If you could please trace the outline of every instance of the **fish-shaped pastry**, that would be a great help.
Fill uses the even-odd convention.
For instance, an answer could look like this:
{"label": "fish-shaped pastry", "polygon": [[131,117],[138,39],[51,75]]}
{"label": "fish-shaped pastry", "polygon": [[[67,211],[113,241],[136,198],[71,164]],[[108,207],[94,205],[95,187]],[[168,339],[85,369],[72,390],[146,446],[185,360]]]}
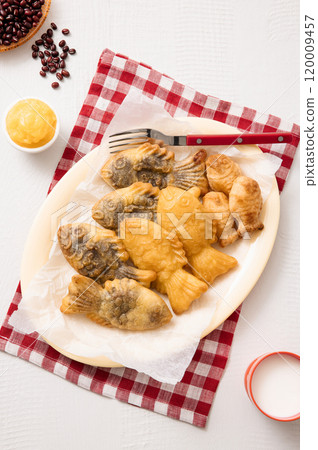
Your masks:
{"label": "fish-shaped pastry", "polygon": [[[183,244],[186,254],[195,276],[200,277],[208,283],[212,283],[216,277],[228,271],[237,264],[236,259],[214,249],[209,245],[217,241],[217,217],[211,217],[210,211],[206,210],[198,199],[200,192],[200,188],[192,188],[186,191],[170,186],[162,190],[155,188],[150,184],[138,182],[130,186],[105,195],[93,208],[93,218],[101,225],[105,227],[114,227],[118,225],[121,219],[125,218],[130,213],[138,211],[146,215],[148,211],[148,200],[151,205],[149,212],[166,230],[174,232],[175,225],[177,225],[176,233]],[[143,206],[139,209],[134,206],[139,204]],[[180,224],[180,220],[185,222]]]}
{"label": "fish-shaped pastry", "polygon": [[200,191],[196,186],[186,191],[182,190],[173,186],[169,186],[160,192],[157,211],[161,219],[161,226],[171,233],[176,233],[183,245],[192,273],[197,277],[208,283],[212,283],[216,277],[225,273],[237,265],[237,260],[233,257],[212,248],[210,244],[216,241],[215,228],[213,217],[204,207],[199,200]]}
{"label": "fish-shaped pastry", "polygon": [[61,312],[65,314],[86,314],[89,319],[101,325],[134,331],[141,331],[155,329],[171,321],[172,315],[169,309],[161,297],[149,289],[142,286],[134,280],[125,278],[106,281],[104,287],[100,285],[88,278],[80,275],[74,275],[70,284],[68,294],[62,300]]}
{"label": "fish-shaped pastry", "polygon": [[239,166],[229,157],[223,154],[215,154],[208,157],[206,161],[206,170],[208,181],[210,186],[213,191],[222,192],[228,195],[232,187],[233,183],[236,178],[242,174]]}
{"label": "fish-shaped pastry", "polygon": [[217,229],[216,228],[216,233],[219,240],[218,241],[221,247],[225,247],[230,244],[236,241],[239,237],[237,230],[235,227],[235,221],[233,216],[230,211],[229,206],[229,200],[227,196],[222,192],[216,192],[212,191],[207,193],[203,198],[203,205],[207,212],[221,215],[215,221]]}
{"label": "fish-shaped pastry", "polygon": [[155,288],[160,292],[168,295],[169,300],[173,310],[176,314],[180,314],[189,309],[192,302],[208,289],[208,285],[181,268],[188,263],[182,245],[177,236],[175,236],[171,239],[167,239],[169,233],[158,224],[146,219],[134,218],[128,218],[121,222],[120,227],[120,237],[124,242],[126,248],[133,262],[139,267],[146,270],[155,270],[157,273],[157,277],[154,283]]}
{"label": "fish-shaped pastry", "polygon": [[118,223],[128,214],[131,216],[135,215],[139,217],[142,215],[150,220],[154,220],[156,212],[159,192],[160,192],[158,187],[154,187],[149,183],[136,182],[129,187],[115,190],[107,194],[93,206],[92,213],[92,217],[102,226],[108,229],[118,230]]}
{"label": "fish-shaped pastry", "polygon": [[162,189],[169,185],[173,185],[184,189],[188,189],[193,186],[198,186],[204,195],[208,190],[208,183],[205,174],[205,169],[206,151],[202,149],[198,151],[184,160],[176,162],[172,151],[158,145],[147,142],[137,148],[133,148],[121,151],[115,155],[111,156],[101,169],[102,178],[109,184],[116,189],[125,188],[138,181],[146,183],[150,183],[155,187]]}
{"label": "fish-shaped pastry", "polygon": [[229,195],[229,207],[230,211],[233,215],[238,223],[238,227],[237,231],[239,236],[242,237],[247,232],[252,232],[256,230],[260,230],[265,227],[260,219],[260,215],[263,203],[262,199],[261,190],[256,180],[245,176],[240,176],[233,181],[233,185]]}
{"label": "fish-shaped pastry", "polygon": [[135,279],[148,288],[151,282],[156,279],[156,273],[151,270],[141,270],[128,264],[129,256],[123,244],[118,238],[114,231],[101,229],[86,223],[74,223],[61,226],[58,231],[58,238],[61,250],[69,263],[79,274],[94,279],[100,284],[104,284],[106,280],[129,278]]}

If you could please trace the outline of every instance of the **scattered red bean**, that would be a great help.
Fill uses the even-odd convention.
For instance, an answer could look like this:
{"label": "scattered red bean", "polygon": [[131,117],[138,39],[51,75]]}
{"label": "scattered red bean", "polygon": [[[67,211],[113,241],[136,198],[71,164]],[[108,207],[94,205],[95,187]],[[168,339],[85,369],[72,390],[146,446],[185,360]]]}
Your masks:
{"label": "scattered red bean", "polygon": [[[63,38],[58,44],[61,49],[61,55],[59,52],[53,38],[53,30],[57,29],[56,24],[52,22],[50,27],[32,46],[32,56],[35,58],[40,57],[42,65],[40,73],[41,77],[46,77],[47,72],[54,74],[59,81],[70,77],[70,72],[65,70],[66,64],[65,60],[68,56],[68,52],[72,55],[76,53],[75,48],[70,49]],[[26,7],[24,11],[25,20],[21,26],[15,29],[15,21],[9,23],[5,30],[4,40],[0,40],[0,44],[10,45],[10,38],[15,39],[26,35],[34,22],[38,22],[42,14],[41,9],[32,15],[27,11],[31,10],[28,4],[32,3],[34,9],[37,2],[42,6],[46,0],[0,0],[0,36],[2,27],[2,8],[3,4],[14,5],[8,12],[17,15],[19,14],[19,8],[22,8],[22,2]],[[61,85],[57,82],[52,82],[52,88],[56,89]],[[66,28],[62,30],[62,34],[67,35],[71,32]],[[45,51],[39,51],[39,46],[44,46]],[[61,72],[57,70],[62,69]]]}

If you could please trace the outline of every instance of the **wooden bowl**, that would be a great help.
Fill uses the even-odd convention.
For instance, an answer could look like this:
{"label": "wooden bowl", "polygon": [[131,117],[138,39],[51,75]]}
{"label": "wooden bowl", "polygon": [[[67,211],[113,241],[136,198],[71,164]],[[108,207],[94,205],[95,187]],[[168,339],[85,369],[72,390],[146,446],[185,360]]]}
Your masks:
{"label": "wooden bowl", "polygon": [[14,49],[22,45],[32,38],[39,30],[45,21],[47,17],[50,8],[51,2],[51,0],[45,0],[45,2],[43,6],[42,7],[42,16],[36,27],[30,29],[29,33],[24,37],[22,38],[17,42],[13,42],[10,46],[0,45],[0,53]]}

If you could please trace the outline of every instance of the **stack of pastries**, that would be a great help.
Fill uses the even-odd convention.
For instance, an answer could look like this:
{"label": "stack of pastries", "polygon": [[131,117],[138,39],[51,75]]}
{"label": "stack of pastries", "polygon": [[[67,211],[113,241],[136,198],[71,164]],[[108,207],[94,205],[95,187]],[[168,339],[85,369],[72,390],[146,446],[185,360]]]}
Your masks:
{"label": "stack of pastries", "polygon": [[183,314],[213,283],[215,278],[226,273],[237,265],[237,259],[210,246],[218,241],[223,248],[249,233],[263,228],[260,218],[262,203],[261,191],[256,181],[242,175],[240,167],[226,155],[213,155],[207,158],[206,151],[202,149],[183,161],[176,162],[173,152],[159,145],[148,142],[139,147],[122,151],[108,159],[101,170],[102,177],[114,190],[103,197],[92,207],[92,216],[99,226],[85,223],[77,223],[61,226],[58,232],[59,244],[66,259],[79,275],[73,276],[68,293],[62,300],[61,311],[66,314],[86,314],[89,319],[101,325],[134,331],[150,330],[165,325],[174,317],[163,299],[150,288],[168,296],[174,314]]}

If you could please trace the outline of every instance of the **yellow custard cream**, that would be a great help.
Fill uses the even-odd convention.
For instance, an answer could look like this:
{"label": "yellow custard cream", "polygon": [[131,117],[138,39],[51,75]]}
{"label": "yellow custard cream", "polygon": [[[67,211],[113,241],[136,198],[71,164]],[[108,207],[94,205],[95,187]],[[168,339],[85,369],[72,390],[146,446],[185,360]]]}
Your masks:
{"label": "yellow custard cream", "polygon": [[53,110],[44,102],[36,99],[25,99],[17,102],[9,111],[6,118],[6,129],[11,139],[19,146],[27,148],[38,148],[48,143],[53,137],[56,130],[57,119]]}

